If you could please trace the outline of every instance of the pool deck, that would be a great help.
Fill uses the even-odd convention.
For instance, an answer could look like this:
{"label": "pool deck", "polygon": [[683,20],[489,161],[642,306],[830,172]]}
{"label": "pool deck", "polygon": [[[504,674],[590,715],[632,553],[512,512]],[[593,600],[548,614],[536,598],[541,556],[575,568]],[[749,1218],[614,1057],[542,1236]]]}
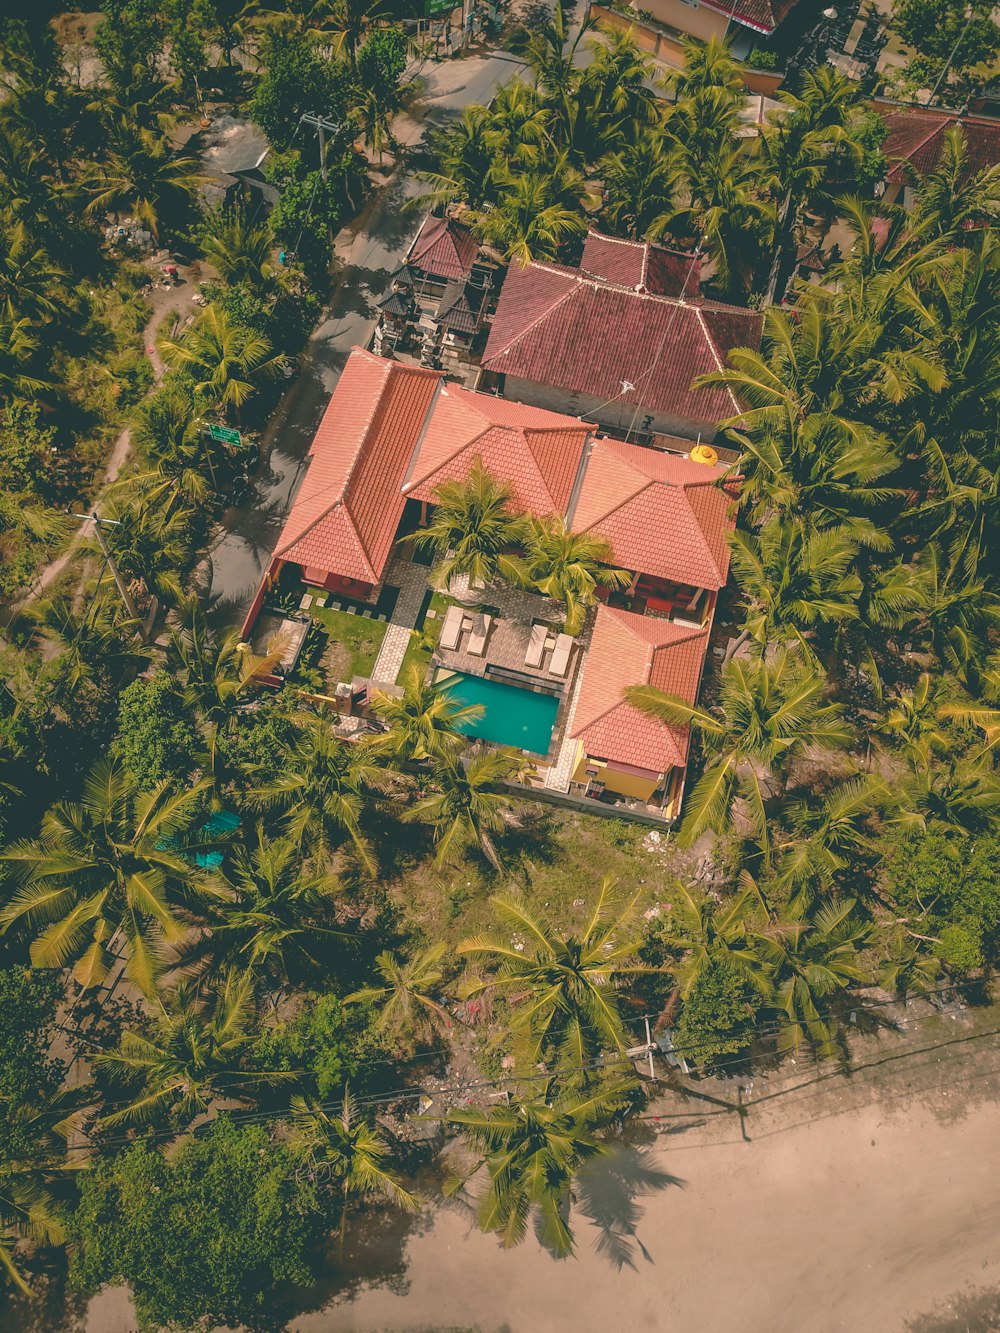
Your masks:
{"label": "pool deck", "polygon": [[[527,667],[525,661],[533,624],[539,622],[549,625],[553,642],[561,627],[565,612],[561,605],[551,599],[504,586],[492,586],[477,595],[457,581],[450,591],[468,605],[468,617],[473,620],[480,606],[493,606],[501,612],[494,617],[482,656],[468,653],[471,630],[464,629],[456,650],[436,649],[431,670],[442,669],[477,676],[494,675],[486,668],[500,668],[494,679],[527,689],[542,687],[546,693],[559,692],[559,704],[548,752],[538,763],[537,780],[558,790],[567,790],[569,783],[569,755],[575,753],[575,744],[566,735],[577,691],[576,686],[590,640],[590,618],[576,641],[565,676],[559,677],[546,670],[553,650],[551,644],[546,648],[541,668]],[[507,676],[507,672],[515,673],[517,680]],[[552,782],[548,776],[558,770]]]}

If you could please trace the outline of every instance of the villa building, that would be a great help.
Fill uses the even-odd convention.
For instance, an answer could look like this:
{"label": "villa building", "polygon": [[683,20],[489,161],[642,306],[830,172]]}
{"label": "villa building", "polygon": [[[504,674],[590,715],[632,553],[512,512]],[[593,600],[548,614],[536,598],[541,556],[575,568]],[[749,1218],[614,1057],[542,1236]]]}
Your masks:
{"label": "villa building", "polygon": [[700,298],[700,261],[645,244],[590,235],[579,269],[541,262],[509,268],[482,359],[482,369],[496,377],[504,397],[592,420],[610,432],[646,440],[661,433],[692,441],[715,438],[718,422],[739,412],[736,400],[725,387],[691,389],[696,376],[721,370],[735,347],[759,348],[762,331],[761,313]]}
{"label": "villa building", "polygon": [[[720,467],[656,449],[596,436],[594,425],[538,407],[467,389],[435,371],[353,350],[310,449],[310,463],[243,631],[246,638],[279,579],[370,616],[405,593],[414,614],[430,601],[425,565],[401,537],[426,523],[441,483],[466,478],[476,462],[511,488],[513,509],[536,516],[560,514],[574,530],[591,532],[608,542],[616,565],[633,575],[628,588],[608,593],[577,640],[562,633],[560,607],[542,596],[516,589],[492,588],[482,594],[494,605],[478,606],[476,590],[457,590],[440,632],[434,670],[476,685],[476,699],[498,700],[507,715],[502,728],[489,718],[479,734],[519,745],[543,761],[544,785],[598,797],[636,800],[670,817],[679,807],[689,739],[687,727],[665,727],[625,702],[627,686],[650,683],[693,702],[699,688],[718,591],[726,584],[737,488]],[[518,741],[517,714],[543,718]],[[380,675],[377,662],[371,680],[393,686],[396,674]],[[415,622],[403,620],[404,642]]]}

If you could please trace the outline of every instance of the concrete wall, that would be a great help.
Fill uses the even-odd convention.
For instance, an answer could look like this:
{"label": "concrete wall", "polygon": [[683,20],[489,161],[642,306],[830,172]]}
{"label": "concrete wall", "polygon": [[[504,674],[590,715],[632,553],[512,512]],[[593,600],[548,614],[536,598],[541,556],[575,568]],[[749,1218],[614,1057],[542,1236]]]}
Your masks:
{"label": "concrete wall", "polygon": [[[610,404],[595,396],[570,391],[509,375],[505,377],[504,397],[580,418],[589,422],[595,422],[612,434],[624,435],[631,424],[636,405],[634,395],[630,394]],[[641,406],[634,423],[633,431],[645,434],[650,431],[681,437],[694,443],[700,434],[704,441],[711,441],[716,431],[715,424],[654,412]],[[653,416],[651,425],[646,424],[648,416]]]}
{"label": "concrete wall", "polygon": [[659,21],[684,33],[706,41],[712,36],[724,37],[729,25],[728,17],[695,3],[686,3],[682,0],[642,0],[641,7]]}

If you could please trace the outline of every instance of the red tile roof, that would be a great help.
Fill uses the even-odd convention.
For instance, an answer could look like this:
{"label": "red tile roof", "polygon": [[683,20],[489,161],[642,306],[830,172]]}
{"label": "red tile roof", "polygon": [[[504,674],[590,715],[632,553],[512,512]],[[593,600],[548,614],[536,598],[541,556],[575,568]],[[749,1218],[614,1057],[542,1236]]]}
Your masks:
{"label": "red tile roof", "polygon": [[597,614],[573,720],[573,735],[581,741],[588,755],[664,773],[687,762],[690,733],[688,726],[664,724],[624,701],[626,687],[648,683],[694,704],[708,644],[708,631],[600,605]]}
{"label": "red tile roof", "polygon": [[470,273],[478,253],[479,244],[468,227],[450,218],[440,218],[428,213],[406,257],[406,264],[425,273],[448,279],[465,279]]}
{"label": "red tile roof", "polygon": [[[702,301],[682,302],[673,298],[638,293],[633,289],[595,279],[575,269],[545,264],[529,264],[523,268],[512,266],[507,274],[482,362],[483,368],[607,400],[640,404],[642,409],[669,414],[713,431],[718,421],[739,411],[735,398],[725,388],[690,390],[696,375],[720,369],[734,346],[759,347],[763,318],[758,312]],[[637,386],[622,395],[623,380]]]}
{"label": "red tile roof", "polygon": [[938,112],[878,107],[888,130],[882,151],[890,167],[888,178],[893,184],[907,181],[905,164],[910,163],[921,175],[935,169],[941,153],[945,133],[954,125],[960,125],[964,134],[969,176],[1000,163],[1000,122],[970,117],[959,117]]}
{"label": "red tile roof", "polygon": [[727,582],[730,554],[726,535],[734,529],[738,482],[734,479],[719,485],[725,469],[614,440],[600,439],[592,444],[583,480],[568,522],[577,531],[589,531],[606,539],[612,546],[617,564],[629,570],[702,588],[718,589]]}
{"label": "red tile roof", "polygon": [[580,264],[580,269],[595,277],[623,286],[642,289],[655,295],[695,298],[700,294],[701,261],[699,256],[672,251],[644,242],[635,242],[590,231],[587,236]]}
{"label": "red tile roof", "polygon": [[442,376],[437,372],[384,360],[356,347],[350,356],[309,450],[311,461],[279,539],[274,556],[374,584],[380,580],[405,503],[399,488]]}
{"label": "red tile roof", "polygon": [[704,7],[711,9],[757,32],[770,36],[788,16],[800,0],[736,0],[735,6],[727,0],[702,0]]}
{"label": "red tile roof", "polygon": [[449,384],[443,385],[417,454],[405,479],[406,495],[432,502],[436,488],[444,481],[467,477],[475,458],[480,458],[485,469],[498,479],[511,485],[514,507],[538,515],[565,511],[592,426],[570,417]]}

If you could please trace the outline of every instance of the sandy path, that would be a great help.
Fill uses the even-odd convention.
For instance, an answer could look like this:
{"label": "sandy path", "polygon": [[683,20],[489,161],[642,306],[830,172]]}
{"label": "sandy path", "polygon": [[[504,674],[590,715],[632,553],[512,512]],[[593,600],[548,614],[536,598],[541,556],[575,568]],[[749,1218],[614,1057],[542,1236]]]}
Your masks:
{"label": "sandy path", "polygon": [[503,1253],[456,1211],[440,1211],[428,1232],[411,1240],[407,1249],[409,1289],[405,1295],[364,1287],[356,1300],[294,1320],[296,1333],[316,1333],[476,1326],[485,1333],[546,1333],[550,1330],[765,1330],[769,1333],[885,1333],[900,1329],[965,1286],[995,1286],[1000,1277],[1000,1107],[987,1102],[958,1121],[944,1122],[927,1108],[889,1117],[876,1105],[812,1123],[757,1132],[749,1145],[729,1130],[660,1142],[653,1161],[681,1181],[640,1198],[634,1268],[617,1269],[594,1251],[599,1235],[587,1221],[578,1228],[578,1260],[556,1264],[530,1240],[516,1252]]}

